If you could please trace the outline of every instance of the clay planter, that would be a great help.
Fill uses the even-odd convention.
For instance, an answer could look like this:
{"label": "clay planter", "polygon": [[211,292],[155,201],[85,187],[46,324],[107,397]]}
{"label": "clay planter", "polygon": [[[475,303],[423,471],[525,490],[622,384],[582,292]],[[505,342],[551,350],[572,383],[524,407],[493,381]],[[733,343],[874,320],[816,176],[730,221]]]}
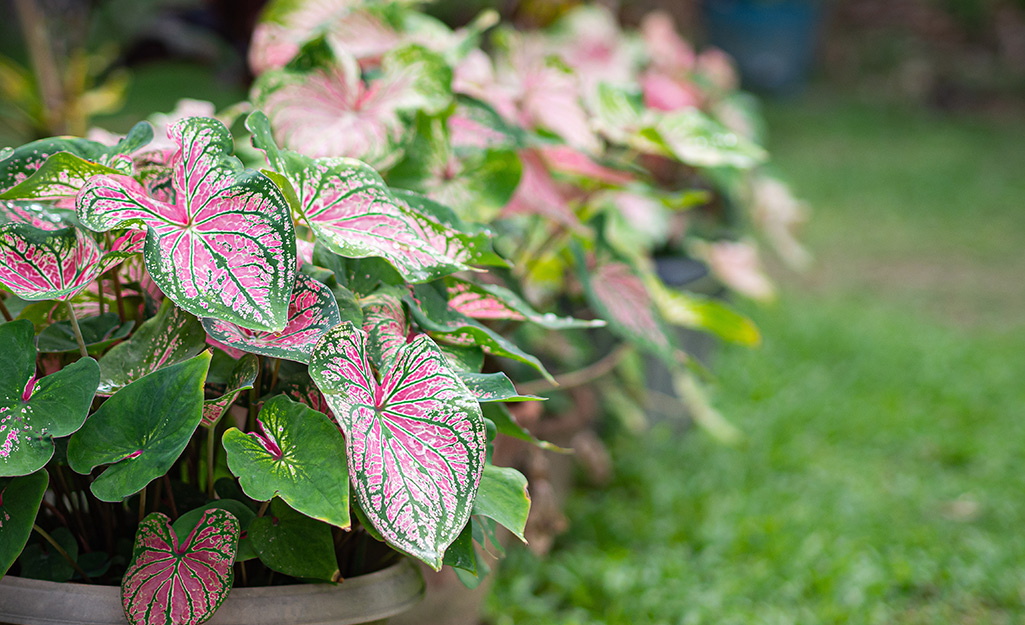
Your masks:
{"label": "clay planter", "polygon": [[[383,623],[390,617],[408,610],[421,600],[424,592],[424,582],[417,568],[406,559],[381,571],[348,579],[336,586],[324,584],[305,584],[259,588],[239,588],[232,590],[224,604],[207,623],[213,625],[345,625]],[[0,581],[0,625],[126,625],[118,587],[52,582],[8,576]]]}

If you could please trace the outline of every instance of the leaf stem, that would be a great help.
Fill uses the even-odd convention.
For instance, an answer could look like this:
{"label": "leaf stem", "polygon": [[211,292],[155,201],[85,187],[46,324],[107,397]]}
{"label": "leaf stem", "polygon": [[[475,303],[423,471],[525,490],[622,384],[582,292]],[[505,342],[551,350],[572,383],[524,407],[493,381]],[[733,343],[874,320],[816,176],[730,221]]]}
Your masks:
{"label": "leaf stem", "polygon": [[257,513],[257,517],[263,517],[266,512],[270,504],[270,500],[269,500],[262,503]]}
{"label": "leaf stem", "polygon": [[82,357],[88,357],[88,353],[78,321],[77,316],[70,301],[65,302],[68,311],[71,324]]}
{"label": "leaf stem", "polygon": [[5,321],[9,322],[13,321],[13,317],[6,306],[2,297],[0,297],[0,312],[4,316]]}
{"label": "leaf stem", "polygon": [[256,431],[257,406],[263,382],[264,374],[264,364],[262,356],[258,356],[258,373],[256,381],[249,393],[248,420],[246,429],[250,432]]}
{"label": "leaf stem", "polygon": [[273,365],[271,380],[269,385],[269,389],[272,390],[276,387],[278,381],[279,373],[281,365],[281,358],[275,358],[274,367]]}
{"label": "leaf stem", "polygon": [[144,488],[140,491],[140,495],[138,507],[138,520],[140,524],[141,524],[145,516],[145,512],[147,501],[147,487],[142,487]]}
{"label": "leaf stem", "polygon": [[169,477],[165,472],[163,479],[165,483],[165,487],[169,500],[171,511],[175,519],[177,519],[179,515],[174,496],[171,482]]}
{"label": "leaf stem", "polygon": [[112,280],[112,284],[116,302],[119,317],[122,324],[124,324],[126,319],[125,307],[122,294],[119,276],[117,267],[110,272]]}
{"label": "leaf stem", "polygon": [[92,584],[93,581],[70,556],[52,536],[36,524],[33,524],[33,529],[43,537],[73,568],[86,582]]}
{"label": "leaf stem", "polygon": [[208,498],[213,499],[215,495],[214,488],[214,467],[215,457],[216,425],[207,429],[207,492]]}
{"label": "leaf stem", "polygon": [[629,349],[629,344],[623,343],[597,361],[581,369],[556,377],[557,386],[553,386],[549,381],[542,379],[529,381],[519,385],[518,392],[523,395],[534,395],[553,390],[567,390],[586,385],[610,373],[616,366]]}

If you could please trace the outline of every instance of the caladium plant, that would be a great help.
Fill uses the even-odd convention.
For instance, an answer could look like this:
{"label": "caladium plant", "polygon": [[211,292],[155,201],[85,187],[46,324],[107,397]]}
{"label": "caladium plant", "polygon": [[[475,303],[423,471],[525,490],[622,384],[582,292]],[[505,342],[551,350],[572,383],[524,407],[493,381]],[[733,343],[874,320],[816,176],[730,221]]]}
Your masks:
{"label": "caladium plant", "polygon": [[[6,376],[0,392],[0,491],[20,500],[0,500],[3,569],[37,576],[58,568],[62,580],[120,582],[126,618],[133,623],[200,623],[213,616],[245,562],[247,584],[265,583],[275,574],[310,580],[337,581],[340,571],[362,572],[336,559],[346,553],[346,533],[359,534],[362,567],[378,567],[405,553],[439,569],[445,561],[477,571],[471,525],[505,519],[521,535],[530,497],[509,498],[499,489],[479,490],[496,426],[489,426],[478,402],[536,400],[517,392],[507,374],[451,357],[417,321],[407,300],[415,283],[433,283],[444,301],[446,278],[471,286],[484,267],[507,264],[492,248],[492,233],[458,218],[453,210],[409,191],[391,188],[369,165],[350,159],[314,159],[275,147],[263,113],[255,113],[248,123],[268,161],[262,172],[245,168],[234,156],[234,140],[219,120],[186,117],[168,128],[176,150],[109,166],[102,152],[57,152],[11,190],[2,206],[0,364]],[[486,327],[459,349],[468,351],[500,344],[497,355],[532,358]],[[69,196],[37,193],[44,174],[59,180],[65,167],[69,176],[89,173]],[[509,296],[515,314],[544,318],[525,303]],[[44,552],[61,566],[36,566],[27,559]],[[135,534],[135,549],[123,551],[125,532]],[[310,252],[300,264],[295,251],[302,246]],[[46,552],[54,544],[68,545],[56,555]]]}
{"label": "caladium plant", "polygon": [[[651,268],[654,244],[680,244],[698,255],[704,232],[723,232],[720,203],[744,201],[750,178],[787,199],[754,172],[766,155],[738,118],[739,102],[723,84],[701,90],[701,64],[656,19],[635,42],[601,8],[571,15],[551,33],[496,33],[486,54],[478,44],[490,15],[456,33],[408,4],[272,1],[259,31],[252,101],[217,119],[202,105],[167,119],[166,142],[144,122],[112,145],[68,137],[43,139],[0,154],[0,524],[0,574],[43,575],[59,567],[62,580],[119,584],[128,622],[196,625],[211,617],[235,585],[263,585],[275,580],[336,582],[409,555],[436,569],[449,565],[472,587],[488,569],[478,551],[496,544],[497,524],[526,541],[530,496],[524,474],[491,464],[496,436],[559,451],[520,424],[513,414],[554,391],[556,381],[577,388],[598,379],[607,405],[621,405],[634,373],[623,356],[633,349],[655,355],[695,397],[703,397],[669,325],[706,330],[738,343],[757,343],[757,329],[723,303],[669,289]],[[755,219],[793,252],[792,227],[799,217],[792,199],[786,210],[761,201]],[[618,38],[596,65],[588,52],[609,36]],[[594,347],[611,345],[609,353],[593,364]],[[652,223],[681,232],[651,233]],[[61,567],[39,566],[40,553]],[[248,108],[246,123],[229,123]]]}

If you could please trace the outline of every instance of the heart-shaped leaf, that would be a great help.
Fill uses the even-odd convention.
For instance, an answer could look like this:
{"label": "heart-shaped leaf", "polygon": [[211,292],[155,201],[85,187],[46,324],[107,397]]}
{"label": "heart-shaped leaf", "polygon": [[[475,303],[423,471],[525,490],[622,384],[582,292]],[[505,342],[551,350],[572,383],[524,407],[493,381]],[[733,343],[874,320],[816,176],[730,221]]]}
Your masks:
{"label": "heart-shaped leaf", "polygon": [[[26,546],[19,559],[20,569],[19,573],[21,577],[59,582],[66,582],[72,579],[75,572],[70,562],[51,545],[47,543],[42,544],[34,543]],[[78,545],[72,533],[65,527],[61,526],[54,529],[50,535],[61,547],[72,561],[77,561],[79,556]]]}
{"label": "heart-shaped leaf", "polygon": [[251,354],[245,354],[236,363],[227,382],[225,393],[220,397],[204,401],[202,424],[206,427],[210,428],[214,427],[228,408],[235,400],[241,391],[251,389],[259,373],[259,359]]}
{"label": "heart-shaped leaf", "polygon": [[269,332],[249,330],[233,323],[216,319],[203,319],[202,324],[211,337],[222,344],[247,352],[306,363],[313,347],[326,332],[341,321],[338,306],[330,289],[312,278],[300,273],[293,288],[288,311],[288,319],[284,329],[279,332]]}
{"label": "heart-shaped leaf", "polygon": [[468,236],[416,209],[392,193],[376,171],[360,161],[343,158],[312,159],[291,151],[277,148],[270,133],[267,117],[255,112],[247,119],[247,126],[254,134],[254,146],[266,152],[269,163],[290,181],[296,192],[301,212],[321,243],[339,255],[351,258],[377,256],[385,259],[409,281],[423,281],[467,269],[483,257],[489,243],[487,235]]}
{"label": "heart-shaped leaf", "polygon": [[[246,534],[250,524],[256,517],[256,512],[243,502],[233,499],[226,498],[222,495],[221,499],[211,501],[203,506],[184,513],[177,518],[172,524],[172,528],[180,543],[184,542],[206,512],[211,509],[220,508],[229,511],[239,521],[240,535],[235,559],[236,563],[246,561],[257,557],[250,540]],[[220,478],[231,482],[237,485],[234,481],[227,478]]]}
{"label": "heart-shaped leaf", "polygon": [[92,358],[83,358],[55,373],[36,380],[35,350],[32,323],[24,319],[0,325],[0,439],[0,475],[27,475],[45,466],[54,453],[54,438],[70,435],[81,427],[87,416],[98,382],[99,368]]}
{"label": "heart-shaped leaf", "polygon": [[48,474],[44,469],[21,477],[0,478],[0,535],[4,536],[0,544],[0,579],[4,576],[10,567],[16,560],[28,541],[49,480]]}
{"label": "heart-shaped leaf", "polygon": [[295,237],[288,205],[272,180],[254,170],[245,170],[232,154],[232,136],[218,120],[204,118],[188,118],[173,124],[168,133],[180,149],[174,157],[174,205],[151,197],[143,186],[128,176],[105,175],[93,177],[79,195],[76,204],[81,222],[92,230],[105,231],[124,223],[140,223],[149,228],[144,253],[147,269],[159,289],[185,310],[200,317],[214,317],[256,330],[279,331],[284,328],[297,265]]}
{"label": "heart-shaped leaf", "polygon": [[165,300],[155,316],[143,323],[130,339],[110,349],[99,361],[101,376],[97,393],[106,396],[113,394],[130,383],[163,367],[187,360],[197,355],[206,348],[205,335],[202,326],[196,318],[175,306],[170,300]]}
{"label": "heart-shaped leaf", "polygon": [[259,517],[253,520],[248,531],[253,547],[263,563],[273,570],[302,579],[336,582],[340,577],[330,526],[325,523],[310,518],[292,509],[281,499],[275,498],[270,504],[268,516]]}
{"label": "heart-shaped leaf", "polygon": [[187,538],[180,542],[170,526],[168,517],[160,513],[152,513],[143,520],[137,531],[131,564],[124,575],[121,586],[121,597],[126,619],[134,625],[198,625],[208,620],[226,599],[233,582],[233,567],[240,532],[238,520],[228,511],[216,508],[205,512]]}
{"label": "heart-shaped leaf", "polygon": [[550,330],[603,327],[607,322],[601,320],[584,320],[560,316],[550,313],[541,313],[509,289],[498,285],[473,283],[454,277],[449,277],[445,279],[448,296],[448,305],[456,311],[470,318],[489,320],[525,320]]}
{"label": "heart-shaped leaf", "polygon": [[0,282],[20,297],[27,300],[71,299],[84,290],[102,273],[136,251],[135,242],[132,237],[119,237],[111,250],[104,252],[92,237],[74,227],[49,231],[39,229],[27,224],[8,223],[0,226]]}
{"label": "heart-shaped leaf", "polygon": [[344,441],[336,425],[324,415],[280,394],[264,403],[257,420],[259,431],[246,434],[235,428],[228,429],[222,437],[229,468],[239,478],[242,489],[250,497],[259,501],[267,501],[278,495],[293,508],[310,517],[344,528],[349,526],[349,493]]}
{"label": "heart-shaped leaf", "polygon": [[524,531],[529,513],[531,501],[527,488],[527,478],[514,468],[498,467],[488,464],[484,469],[477,497],[474,503],[473,514],[488,517],[507,528],[522,541],[526,542]]}
{"label": "heart-shaped leaf", "polygon": [[548,379],[554,381],[550,374],[536,357],[525,352],[501,335],[452,308],[438,286],[431,284],[417,286],[412,297],[406,297],[417,324],[446,342],[460,346],[477,345],[490,354],[510,358],[532,366]]}
{"label": "heart-shaped leaf", "polygon": [[[122,324],[116,313],[106,313],[101,315],[79,319],[80,330],[85,344],[90,353],[97,354],[104,348],[115,341],[125,338],[134,326],[134,321],[130,320]],[[62,321],[51,324],[38,335],[38,348],[41,353],[66,353],[77,352],[79,348],[72,325],[70,321]]]}
{"label": "heart-shaped leaf", "polygon": [[43,167],[50,157],[61,152],[69,153],[91,162],[120,169],[130,167],[130,160],[125,155],[137,150],[150,142],[153,136],[152,126],[147,122],[140,122],[132,128],[127,136],[114,146],[108,146],[98,142],[80,138],[68,137],[57,137],[38,140],[21,146],[4,158],[0,158],[0,192],[5,192],[27,180]]}
{"label": "heart-shaped leaf", "polygon": [[483,468],[486,449],[486,431],[479,405],[456,374],[448,366],[446,358],[429,337],[421,335],[399,350],[395,363],[377,383],[367,357],[366,333],[346,323],[329,332],[315,348],[309,373],[328,401],[345,434],[349,469],[359,504],[376,530],[393,546],[420,559],[439,570],[446,547],[458,536],[469,516]]}
{"label": "heart-shaped leaf", "polygon": [[68,462],[74,471],[86,475],[99,465],[112,464],[91,484],[91,491],[102,501],[116,502],[136,493],[152,480],[164,475],[178,458],[201,421],[204,396],[203,388],[211,356],[209,351],[184,362],[162,368],[135,381],[118,391],[97,410],[71,439],[68,446]]}
{"label": "heart-shaped leaf", "polygon": [[676,352],[673,336],[666,326],[642,280],[628,264],[620,262],[607,262],[589,270],[581,255],[577,254],[578,272],[589,302],[599,316],[607,320],[612,331],[661,359],[671,368],[676,366]]}

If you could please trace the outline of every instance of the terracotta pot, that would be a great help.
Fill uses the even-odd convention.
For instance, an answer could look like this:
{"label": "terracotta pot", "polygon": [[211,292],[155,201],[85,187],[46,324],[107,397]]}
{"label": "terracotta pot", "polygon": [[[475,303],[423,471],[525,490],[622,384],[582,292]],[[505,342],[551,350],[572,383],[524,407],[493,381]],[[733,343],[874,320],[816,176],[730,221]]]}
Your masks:
{"label": "terracotta pot", "polygon": [[[234,589],[221,607],[207,623],[211,625],[344,625],[384,623],[388,618],[408,610],[422,599],[424,592],[424,581],[416,567],[408,559],[380,571],[348,579],[339,585],[311,584]],[[122,610],[119,587],[53,582],[8,576],[0,580],[0,625],[125,625],[127,621]]]}

